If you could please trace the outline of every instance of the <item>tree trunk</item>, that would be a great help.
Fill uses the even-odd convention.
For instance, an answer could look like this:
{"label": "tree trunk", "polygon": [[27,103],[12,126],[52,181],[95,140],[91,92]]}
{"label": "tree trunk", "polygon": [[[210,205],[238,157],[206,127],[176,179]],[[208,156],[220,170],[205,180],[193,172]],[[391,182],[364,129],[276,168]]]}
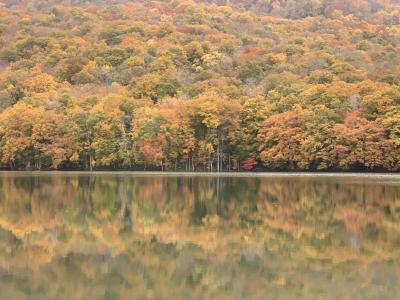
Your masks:
{"label": "tree trunk", "polygon": [[217,172],[220,172],[220,145],[219,140],[218,138],[217,153]]}
{"label": "tree trunk", "polygon": [[89,167],[90,171],[93,171],[93,159],[92,154],[89,154]]}

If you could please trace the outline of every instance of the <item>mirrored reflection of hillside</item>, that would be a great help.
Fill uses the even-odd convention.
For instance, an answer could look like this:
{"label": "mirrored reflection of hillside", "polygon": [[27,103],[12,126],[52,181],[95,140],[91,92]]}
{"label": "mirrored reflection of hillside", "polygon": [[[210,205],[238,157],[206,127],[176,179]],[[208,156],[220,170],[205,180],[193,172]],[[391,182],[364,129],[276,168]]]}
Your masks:
{"label": "mirrored reflection of hillside", "polygon": [[388,179],[321,177],[276,178],[148,176],[125,174],[72,174],[34,175],[26,173],[10,174],[2,173],[0,179],[0,299],[294,299],[395,299],[400,297],[400,181]]}

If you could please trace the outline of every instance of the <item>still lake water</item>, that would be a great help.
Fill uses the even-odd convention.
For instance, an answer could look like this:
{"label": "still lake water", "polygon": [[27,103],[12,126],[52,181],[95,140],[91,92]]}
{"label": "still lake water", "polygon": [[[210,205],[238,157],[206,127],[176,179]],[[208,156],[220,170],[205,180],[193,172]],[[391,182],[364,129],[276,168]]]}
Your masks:
{"label": "still lake water", "polygon": [[5,173],[0,173],[0,299],[236,299],[400,299],[400,176],[317,176],[309,175],[207,176],[118,173]]}

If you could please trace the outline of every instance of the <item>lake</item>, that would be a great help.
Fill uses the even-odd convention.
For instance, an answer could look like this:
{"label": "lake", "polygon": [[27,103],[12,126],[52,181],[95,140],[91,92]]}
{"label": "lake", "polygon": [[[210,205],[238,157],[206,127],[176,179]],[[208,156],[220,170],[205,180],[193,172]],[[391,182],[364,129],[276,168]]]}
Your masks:
{"label": "lake", "polygon": [[54,173],[2,172],[0,176],[0,299],[281,299],[400,299],[400,175],[280,174],[233,175],[134,173]]}

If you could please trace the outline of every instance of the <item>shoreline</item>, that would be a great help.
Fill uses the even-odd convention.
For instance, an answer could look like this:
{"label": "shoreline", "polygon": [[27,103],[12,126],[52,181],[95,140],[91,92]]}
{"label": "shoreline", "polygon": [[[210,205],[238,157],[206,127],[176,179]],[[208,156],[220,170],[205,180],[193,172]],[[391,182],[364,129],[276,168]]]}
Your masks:
{"label": "shoreline", "polygon": [[4,174],[17,175],[129,175],[141,177],[156,176],[169,176],[192,177],[261,177],[266,178],[270,177],[272,178],[285,177],[287,178],[306,177],[310,178],[315,177],[331,177],[352,178],[356,177],[360,178],[391,178],[400,179],[400,173],[380,172],[381,173],[365,172],[279,172],[275,171],[267,172],[192,172],[150,171],[62,171],[55,170],[51,171],[9,171],[1,170],[0,175]]}

